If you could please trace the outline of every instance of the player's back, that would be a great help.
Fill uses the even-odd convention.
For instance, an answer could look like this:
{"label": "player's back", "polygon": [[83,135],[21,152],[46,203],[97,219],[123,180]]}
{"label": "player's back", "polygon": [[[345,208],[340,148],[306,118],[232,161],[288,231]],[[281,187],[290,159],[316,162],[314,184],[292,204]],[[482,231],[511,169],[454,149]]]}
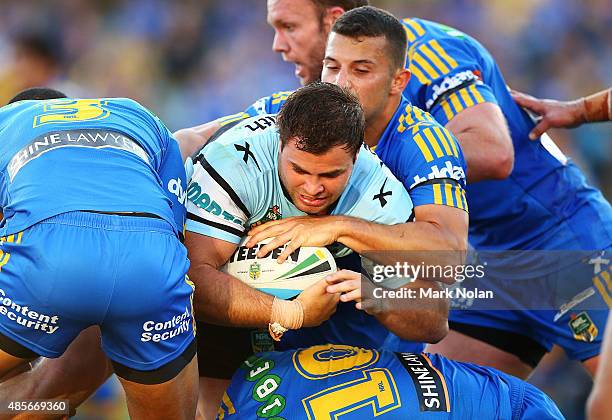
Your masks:
{"label": "player's back", "polygon": [[[612,242],[612,222],[609,205],[598,191],[588,186],[580,170],[564,156],[548,136],[544,136],[538,141],[529,141],[528,134],[534,125],[533,121],[512,99],[500,70],[492,56],[479,42],[465,34],[447,26],[417,18],[403,20],[408,38],[408,64],[412,76],[405,93],[415,105],[429,112],[444,125],[463,110],[480,103],[489,102],[498,104],[508,123],[515,152],[514,169],[506,180],[477,182],[467,186],[470,209],[470,242],[478,249],[538,249],[542,247],[562,249],[590,249],[604,247]],[[567,221],[571,217],[586,221],[597,222],[595,226],[578,225]],[[593,243],[594,236],[600,238],[600,243]]]}
{"label": "player's back", "polygon": [[22,101],[0,108],[0,204],[5,218],[0,235],[15,233],[56,214],[78,210],[151,213],[165,219],[179,232],[182,227],[185,209],[180,209],[184,203],[186,182],[178,148],[165,126],[147,110],[132,100],[121,98],[103,99],[62,99],[43,101]]}
{"label": "player's back", "polygon": [[523,395],[537,396],[531,403],[540,403],[536,410],[549,415],[540,418],[561,418],[554,404],[541,393],[522,381],[490,368],[455,362],[441,356],[422,353],[396,353],[364,349],[350,346],[326,344],[288,352],[262,353],[249,359],[235,374],[221,405],[219,418],[237,418],[330,419],[336,418],[349,419],[377,418],[382,420],[431,418],[460,419],[482,418],[491,419],[522,418],[520,411],[524,405]]}

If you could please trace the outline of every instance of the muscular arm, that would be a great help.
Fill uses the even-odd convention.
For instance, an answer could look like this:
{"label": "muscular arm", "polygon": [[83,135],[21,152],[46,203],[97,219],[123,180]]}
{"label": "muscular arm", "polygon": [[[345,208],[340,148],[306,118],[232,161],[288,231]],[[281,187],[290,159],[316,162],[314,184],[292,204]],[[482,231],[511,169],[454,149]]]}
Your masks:
{"label": "muscular arm", "polygon": [[175,132],[174,136],[178,141],[183,161],[188,157],[194,154],[206,144],[208,140],[221,126],[216,120],[204,124],[189,128],[182,129]]}
{"label": "muscular arm", "polygon": [[[188,249],[191,262],[189,273],[190,279],[196,284],[194,303],[196,318],[211,323],[239,327],[267,327],[269,322],[280,322],[283,326],[287,325],[284,319],[271,319],[274,297],[254,289],[237,279],[218,270],[222,265],[226,263],[238,245],[221,240],[187,231],[185,243]],[[303,291],[296,299],[301,303],[300,307],[303,312],[303,321],[302,326],[311,327],[319,325],[333,314],[340,295],[327,293],[325,280],[321,280]],[[281,307],[281,318],[289,314],[285,311],[294,303],[281,300],[277,302]]]}
{"label": "muscular arm", "polygon": [[460,144],[468,166],[467,178],[468,182],[475,182],[490,179],[504,179],[511,173],[514,162],[514,152],[512,142],[505,118],[498,105],[486,101],[463,110],[444,126],[453,133]]}
{"label": "muscular arm", "polygon": [[420,290],[432,289],[438,291],[443,289],[438,282],[418,279],[399,289],[413,290],[416,294],[414,298],[400,299],[380,299],[383,303],[383,309],[373,314],[377,320],[387,328],[402,339],[430,343],[436,343],[443,339],[448,333],[448,315],[449,303],[447,299],[439,298],[430,298],[420,297]]}
{"label": "muscular arm", "polygon": [[189,256],[191,263],[189,271],[189,277],[196,285],[194,302],[196,317],[200,320],[222,325],[229,325],[239,327],[266,327],[270,319],[273,297],[248,286],[237,279],[218,270],[230,257],[238,245],[192,232],[187,232],[185,244],[189,250]]}
{"label": "muscular arm", "polygon": [[[357,253],[361,254],[378,251],[372,258],[383,264],[393,264],[397,262],[398,254],[384,251],[397,251],[410,252],[409,258],[418,258],[429,264],[461,264],[467,247],[468,216],[465,211],[452,207],[440,205],[423,205],[415,207],[415,222],[390,225],[386,225],[348,216],[300,216],[269,222],[256,227],[249,232],[250,239],[246,246],[252,246],[267,238],[275,238],[259,249],[257,256],[263,257],[275,248],[288,243],[278,259],[285,260],[291,252],[301,246],[324,246],[339,242]],[[457,251],[459,252],[431,253],[437,251]],[[452,283],[453,279],[436,279]],[[422,255],[416,253],[422,250]]]}
{"label": "muscular arm", "polygon": [[[418,279],[397,289],[383,289],[380,284],[370,281],[359,273],[349,270],[341,270],[327,277],[327,281],[330,285],[326,288],[329,293],[343,293],[340,299],[345,302],[356,301],[356,307],[365,311],[374,317],[388,329],[403,339],[433,343],[440,341],[448,333],[448,300],[444,298],[434,298],[420,295],[420,290],[443,290],[438,282]],[[403,292],[402,298],[395,298],[384,293],[394,293]]]}
{"label": "muscular arm", "polygon": [[387,251],[427,251],[438,250],[463,251],[467,249],[468,214],[464,211],[453,207],[439,205],[424,205],[415,207],[415,222],[392,225],[384,225],[346,216],[330,216],[339,218],[338,229],[338,241],[360,254],[368,250]]}

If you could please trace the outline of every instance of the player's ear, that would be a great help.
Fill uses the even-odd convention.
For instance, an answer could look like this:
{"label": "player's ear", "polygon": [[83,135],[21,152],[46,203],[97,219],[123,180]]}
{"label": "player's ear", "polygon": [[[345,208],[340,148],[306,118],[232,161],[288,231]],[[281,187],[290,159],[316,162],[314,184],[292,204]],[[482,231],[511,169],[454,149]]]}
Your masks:
{"label": "player's ear", "polygon": [[396,70],[392,80],[391,90],[391,94],[397,95],[402,93],[406,87],[410,79],[411,75],[410,70],[403,68]]}
{"label": "player's ear", "polygon": [[335,7],[330,7],[326,9],[325,14],[323,18],[323,23],[325,28],[328,33],[335,22],[341,15],[345,13],[345,11],[342,7],[334,6]]}

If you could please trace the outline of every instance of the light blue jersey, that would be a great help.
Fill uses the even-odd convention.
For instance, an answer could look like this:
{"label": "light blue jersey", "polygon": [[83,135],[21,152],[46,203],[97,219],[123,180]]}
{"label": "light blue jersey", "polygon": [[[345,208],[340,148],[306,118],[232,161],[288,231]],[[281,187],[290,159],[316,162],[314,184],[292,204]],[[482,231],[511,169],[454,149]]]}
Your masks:
{"label": "light blue jersey", "polygon": [[[194,169],[187,193],[188,230],[194,232],[238,244],[251,226],[260,222],[294,216],[304,216],[304,212],[298,210],[285,193],[278,174],[279,137],[273,115],[264,115],[244,120],[202,149],[194,160]],[[384,224],[404,223],[412,218],[413,204],[404,187],[381,162],[377,157],[364,146],[360,151],[347,185],[330,214],[352,216]]]}

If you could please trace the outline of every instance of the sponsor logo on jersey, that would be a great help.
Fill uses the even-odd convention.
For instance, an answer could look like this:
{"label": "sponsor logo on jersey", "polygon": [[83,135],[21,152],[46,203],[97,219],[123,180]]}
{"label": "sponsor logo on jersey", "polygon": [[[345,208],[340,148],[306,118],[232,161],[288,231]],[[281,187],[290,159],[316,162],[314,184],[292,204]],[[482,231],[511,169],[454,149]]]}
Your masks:
{"label": "sponsor logo on jersey", "polygon": [[167,187],[169,192],[174,195],[178,198],[179,203],[185,206],[187,201],[187,191],[183,189],[182,182],[183,181],[179,178],[175,179],[171,179],[168,183]]}
{"label": "sponsor logo on jersey", "polygon": [[596,338],[598,334],[598,329],[589,316],[586,312],[582,312],[577,315],[573,314],[569,317],[571,318],[568,324],[573,334],[574,338],[579,341],[589,342],[587,343],[593,342]]}
{"label": "sponsor logo on jersey", "polygon": [[413,382],[419,401],[421,411],[443,411],[450,412],[450,404],[447,387],[444,378],[438,370],[434,368],[430,361],[424,354],[404,353],[396,353],[397,357],[409,374]]}
{"label": "sponsor logo on jersey", "polygon": [[450,178],[455,180],[460,183],[465,180],[465,173],[462,167],[453,165],[450,161],[446,160],[442,168],[439,168],[438,165],[433,165],[431,168],[431,172],[424,177],[417,175],[415,175],[413,179],[415,181],[410,185],[410,189],[426,181],[434,179],[441,179]]}
{"label": "sponsor logo on jersey", "polygon": [[446,77],[439,83],[430,85],[433,91],[430,99],[426,101],[426,109],[430,110],[439,97],[450,91],[473,81],[480,81],[480,72],[476,73],[476,71],[466,70]]}
{"label": "sponsor logo on jersey", "polygon": [[197,207],[213,215],[222,217],[226,220],[242,227],[242,222],[240,218],[232,214],[227,211],[207,193],[202,191],[202,187],[196,182],[192,180],[187,191],[187,199],[191,201]]}
{"label": "sponsor logo on jersey", "polygon": [[106,148],[112,148],[127,151],[136,155],[146,162],[149,162],[147,154],[137,142],[119,132],[108,130],[84,129],[80,130],[71,130],[45,133],[45,134],[37,137],[24,147],[11,158],[7,168],[11,182],[19,170],[29,162],[52,150],[60,148],[69,147]]}

